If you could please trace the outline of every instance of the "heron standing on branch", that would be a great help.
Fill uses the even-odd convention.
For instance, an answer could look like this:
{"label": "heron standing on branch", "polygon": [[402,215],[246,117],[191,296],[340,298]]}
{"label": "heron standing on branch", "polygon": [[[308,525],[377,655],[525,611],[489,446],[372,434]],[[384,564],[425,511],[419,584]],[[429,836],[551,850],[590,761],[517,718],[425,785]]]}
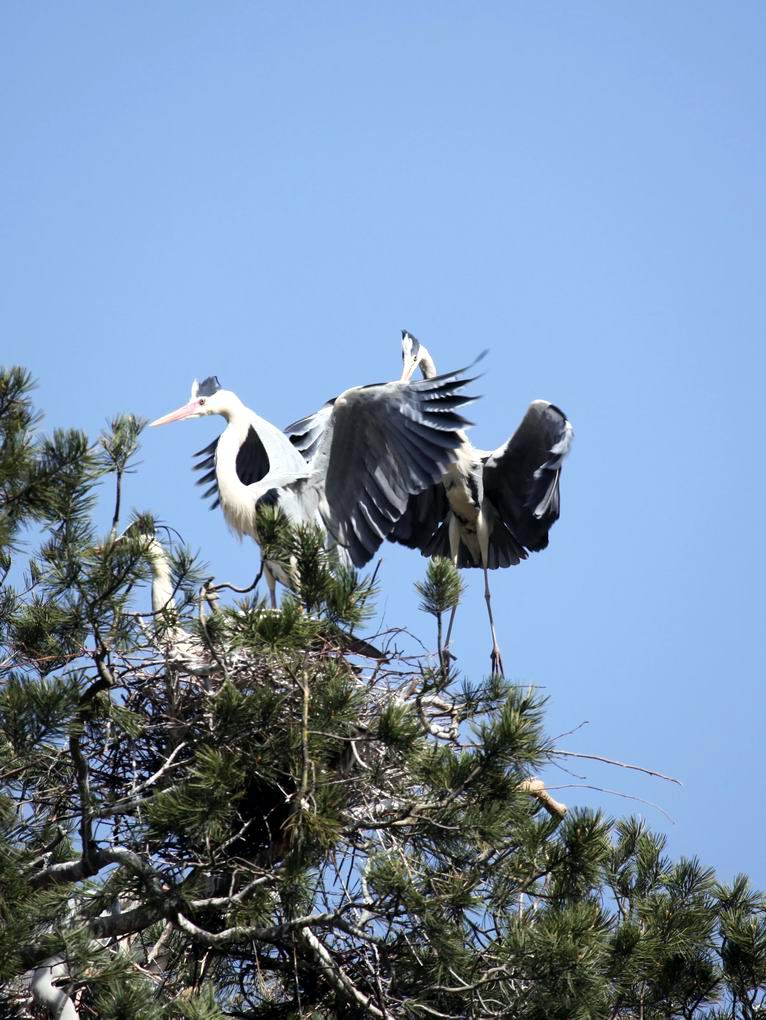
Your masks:
{"label": "heron standing on branch", "polygon": [[[462,391],[470,381],[462,370],[410,383],[399,381],[349,389],[336,398],[322,418],[323,426],[309,461],[292,443],[284,432],[246,407],[233,392],[222,388],[215,375],[193,385],[190,402],[151,423],[155,426],[214,414],[223,416],[228,424],[219,438],[199,453],[204,458],[198,466],[211,468],[203,480],[213,483],[206,496],[215,494],[233,531],[258,539],[256,515],[259,507],[267,503],[279,507],[291,523],[320,525],[349,561],[359,568],[368,562],[405,512],[410,498],[437,482],[455,458],[463,440],[462,429],[470,424],[457,410],[474,399]],[[282,564],[268,563],[266,573],[274,605],[275,579],[290,587],[291,579]]]}
{"label": "heron standing on branch", "polygon": [[[479,567],[483,568],[485,596],[492,635],[492,671],[503,673],[491,604],[488,570],[519,564],[530,552],[547,548],[549,530],[560,515],[560,470],[574,437],[573,427],[559,408],[546,400],[533,401],[513,435],[495,451],[479,451],[462,432],[457,453],[439,483],[411,496],[407,509],[394,528],[389,538],[429,555],[450,556],[457,567]],[[438,378],[434,362],[426,347],[407,331],[402,331],[402,383],[410,380],[418,367],[425,380]],[[455,612],[454,608],[449,621],[446,643],[449,648]]]}

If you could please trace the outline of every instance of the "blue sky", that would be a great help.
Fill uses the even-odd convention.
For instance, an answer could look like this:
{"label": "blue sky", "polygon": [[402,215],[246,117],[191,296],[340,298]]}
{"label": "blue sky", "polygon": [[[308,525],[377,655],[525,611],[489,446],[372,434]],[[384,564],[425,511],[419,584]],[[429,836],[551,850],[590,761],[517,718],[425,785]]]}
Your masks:
{"label": "blue sky", "polygon": [[[507,673],[545,688],[551,699],[547,725],[553,735],[590,721],[560,746],[637,763],[683,778],[684,788],[584,762],[549,779],[604,787],[657,803],[674,818],[611,794],[569,788],[558,795],[569,803],[601,804],[611,814],[639,810],[669,835],[673,854],[697,854],[727,878],[742,869],[766,887],[763,855],[764,646],[763,413],[766,244],[764,10],[763,4],[663,3],[208,4],[167,0],[164,4],[4,4],[0,16],[2,361],[31,368],[48,425],[76,425],[94,434],[119,410],[154,418],[186,401],[192,377],[215,373],[261,415],[283,426],[350,385],[392,378],[399,372],[399,329],[407,327],[429,345],[441,369],[460,367],[489,346],[472,436],[478,446],[495,447],[513,431],[530,399],[545,397],[565,408],[578,434],[562,485],[562,514],[547,552],[491,578]],[[205,419],[146,434],[141,471],[130,480],[126,501],[174,524],[222,578],[246,583],[258,564],[256,547],[237,542],[197,496],[189,456],[216,435],[217,423]],[[431,640],[411,586],[426,565],[414,552],[385,548],[380,611],[387,624],[409,625]],[[473,575],[458,627],[459,664],[472,676],[486,670],[489,651],[480,576]]]}

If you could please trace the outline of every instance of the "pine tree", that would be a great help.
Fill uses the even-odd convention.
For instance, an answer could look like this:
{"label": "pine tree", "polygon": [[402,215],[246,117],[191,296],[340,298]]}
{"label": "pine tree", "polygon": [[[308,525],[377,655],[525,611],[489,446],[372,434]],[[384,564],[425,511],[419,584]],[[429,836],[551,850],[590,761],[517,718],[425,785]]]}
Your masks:
{"label": "pine tree", "polygon": [[[134,417],[118,417],[94,444],[75,430],[41,435],[26,373],[15,369],[0,374],[0,637],[0,1016],[159,1020],[234,1017],[398,1017],[639,1018],[753,1018],[766,1015],[766,903],[743,876],[725,887],[696,860],[670,861],[661,837],[635,818],[615,822],[599,811],[566,810],[548,794],[537,774],[557,753],[544,731],[544,702],[537,693],[494,676],[473,683],[460,676],[442,648],[441,617],[461,598],[460,580],[449,562],[433,561],[419,590],[423,610],[436,620],[436,654],[412,660],[397,651],[395,633],[363,639],[357,632],[371,617],[377,584],[338,565],[312,529],[293,530],[267,509],[259,526],[272,555],[294,564],[295,589],[275,612],[252,592],[237,599],[146,513],[123,522],[121,504],[142,426]],[[97,534],[92,511],[104,483],[114,486],[114,515],[108,534]]]}

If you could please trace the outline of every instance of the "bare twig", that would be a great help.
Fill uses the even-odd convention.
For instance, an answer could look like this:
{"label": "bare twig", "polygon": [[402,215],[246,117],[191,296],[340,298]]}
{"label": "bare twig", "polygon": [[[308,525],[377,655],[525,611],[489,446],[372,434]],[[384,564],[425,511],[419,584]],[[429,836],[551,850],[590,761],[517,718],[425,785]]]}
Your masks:
{"label": "bare twig", "polygon": [[253,582],[247,587],[239,587],[227,582],[222,582],[215,585],[211,583],[214,579],[213,576],[209,578],[204,587],[209,593],[215,593],[224,590],[230,590],[239,594],[246,594],[252,591],[256,588],[262,577],[264,568],[263,561],[259,570]]}
{"label": "bare twig", "polygon": [[657,771],[652,770],[638,765],[627,763],[598,755],[556,749],[552,752],[552,756],[564,756],[597,761],[627,769],[635,770],[654,777],[682,786],[684,785],[680,780]]}
{"label": "bare twig", "polygon": [[261,941],[269,943],[280,942],[293,932],[312,927],[320,927],[335,926],[347,911],[373,907],[369,901],[350,901],[341,905],[337,910],[302,916],[281,924],[263,927],[251,926],[239,926],[231,927],[219,932],[210,932],[196,925],[179,912],[177,918],[178,926],[203,944],[213,947],[222,946],[235,942],[251,941]]}
{"label": "bare twig", "polygon": [[552,738],[554,742],[564,737],[569,736],[577,732],[581,729],[590,724],[590,720],[584,720],[578,724],[571,729],[567,731],[561,733]]}
{"label": "bare twig", "polygon": [[134,808],[138,802],[137,795],[157,782],[174,764],[174,760],[183,748],[187,746],[185,741],[176,746],[160,769],[146,780],[136,786],[130,797],[121,799],[98,811],[98,817],[108,817],[112,815],[121,813],[126,809]]}
{"label": "bare twig", "polygon": [[94,698],[103,690],[112,688],[115,683],[114,677],[107,663],[108,649],[96,635],[96,647],[92,655],[99,676],[82,694],[79,701],[79,707],[81,712],[88,707]]}
{"label": "bare twig", "polygon": [[654,809],[658,811],[662,814],[674,825],[676,820],[666,811],[660,806],[655,803],[634,795],[627,794],[623,792],[588,784],[578,783],[574,784],[559,785],[551,788],[556,790],[569,789],[586,789],[619,797],[636,801]]}

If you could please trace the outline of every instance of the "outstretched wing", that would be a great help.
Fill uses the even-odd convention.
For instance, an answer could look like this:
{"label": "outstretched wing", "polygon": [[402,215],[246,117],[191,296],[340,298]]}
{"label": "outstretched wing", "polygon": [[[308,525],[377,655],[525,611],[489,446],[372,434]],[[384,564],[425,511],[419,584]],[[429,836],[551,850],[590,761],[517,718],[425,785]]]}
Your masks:
{"label": "outstretched wing", "polygon": [[447,539],[444,552],[443,543],[438,543],[438,551],[430,552],[434,536],[449,514],[449,504],[442,480],[409,498],[406,510],[387,537],[391,541],[419,550],[425,555],[449,555],[449,544]]}
{"label": "outstretched wing", "polygon": [[485,457],[483,474],[484,496],[490,500],[503,524],[520,544],[532,551],[544,549],[548,544],[548,530],[559,517],[560,505],[559,481],[562,463],[569,451],[574,437],[572,425],[560,409],[547,401],[538,400],[531,404],[515,433],[502,447]]}
{"label": "outstretched wing", "polygon": [[311,464],[313,471],[305,486],[313,489],[321,519],[338,544],[346,548],[355,566],[366,564],[406,510],[409,498],[438,482],[463,440],[460,430],[470,424],[458,410],[474,399],[461,391],[474,380],[466,377],[463,370],[409,383],[393,382],[348,390],[336,399]]}
{"label": "outstretched wing", "polygon": [[311,461],[318,450],[321,438],[328,423],[337,398],[332,398],[323,405],[318,411],[287,426],[284,430],[290,441],[302,455],[307,462]]}

